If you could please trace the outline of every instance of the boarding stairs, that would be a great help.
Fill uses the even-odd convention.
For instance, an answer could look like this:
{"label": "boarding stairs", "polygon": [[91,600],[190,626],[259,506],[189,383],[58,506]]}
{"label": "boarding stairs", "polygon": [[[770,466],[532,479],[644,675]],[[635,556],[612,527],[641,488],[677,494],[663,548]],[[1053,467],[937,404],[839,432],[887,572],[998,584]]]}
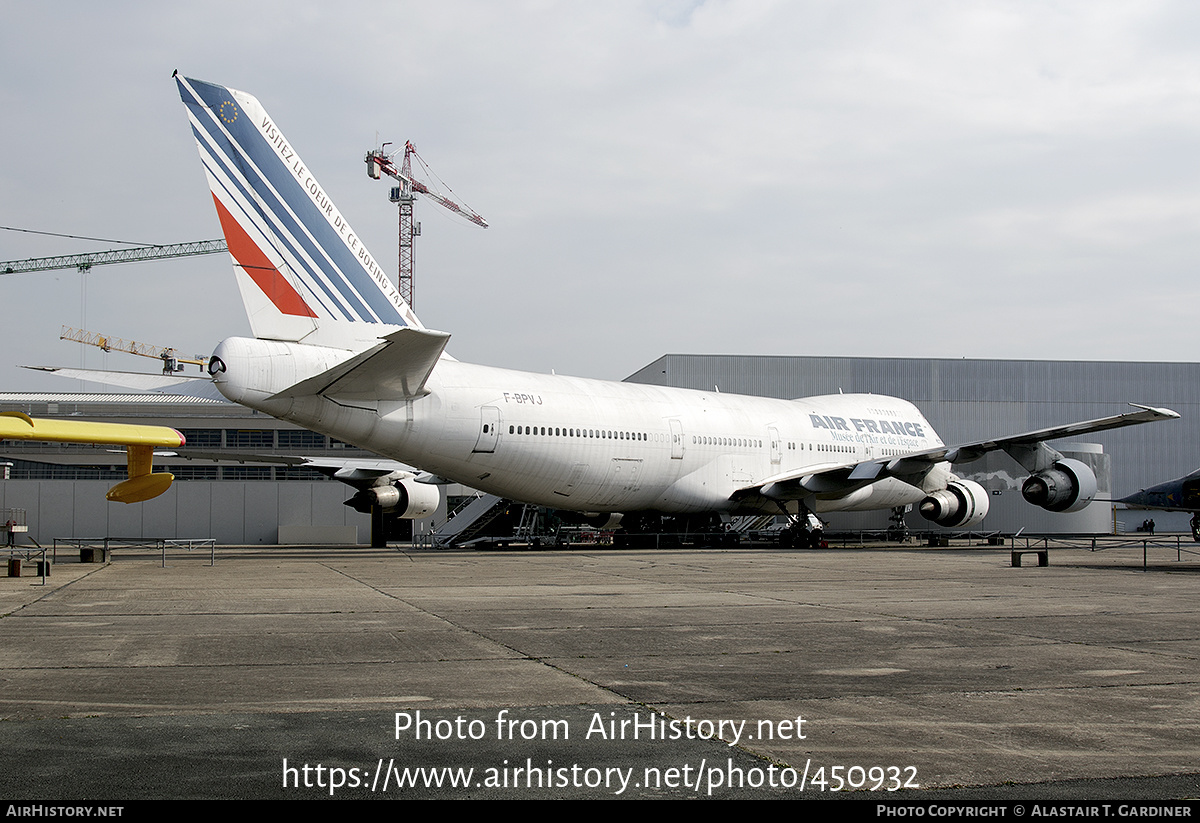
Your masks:
{"label": "boarding stairs", "polygon": [[492,494],[481,494],[456,510],[442,526],[434,530],[431,535],[433,545],[438,548],[446,548],[462,544],[474,538],[508,507],[510,501]]}
{"label": "boarding stairs", "polygon": [[561,522],[556,518],[547,517],[545,510],[538,506],[527,504],[523,508],[520,521],[513,536],[514,543],[535,546],[539,546],[544,543],[557,545],[561,528]]}

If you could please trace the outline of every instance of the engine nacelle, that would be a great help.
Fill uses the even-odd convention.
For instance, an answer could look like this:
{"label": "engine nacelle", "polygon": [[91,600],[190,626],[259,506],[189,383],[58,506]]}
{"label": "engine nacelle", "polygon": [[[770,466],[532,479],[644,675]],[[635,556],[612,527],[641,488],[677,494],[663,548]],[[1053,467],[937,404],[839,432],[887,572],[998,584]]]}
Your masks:
{"label": "engine nacelle", "polygon": [[959,527],[976,525],[982,521],[989,511],[990,499],[987,491],[980,484],[963,478],[950,481],[945,489],[933,492],[922,500],[919,506],[919,511],[924,518],[945,527]]}
{"label": "engine nacelle", "polygon": [[1085,464],[1074,459],[1064,458],[1054,464],[1052,468],[1033,475],[1026,479],[1022,487],[1022,495],[1027,502],[1053,512],[1074,512],[1083,509],[1094,499],[1097,491],[1097,482],[1094,472]]}
{"label": "engine nacelle", "polygon": [[414,519],[426,517],[435,513],[441,502],[441,487],[433,484],[418,483],[411,479],[401,479],[392,484],[373,487],[360,491],[344,503],[360,512],[368,514],[373,506],[378,506],[387,513],[395,514],[404,519]]}

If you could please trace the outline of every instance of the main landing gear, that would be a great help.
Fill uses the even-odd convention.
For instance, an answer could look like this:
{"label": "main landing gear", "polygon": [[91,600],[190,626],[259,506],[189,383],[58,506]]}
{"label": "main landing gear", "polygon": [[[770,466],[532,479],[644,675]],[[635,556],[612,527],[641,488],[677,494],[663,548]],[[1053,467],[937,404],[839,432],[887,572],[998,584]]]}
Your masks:
{"label": "main landing gear", "polygon": [[789,526],[780,532],[780,544],[782,548],[802,548],[817,549],[823,547],[823,523],[801,503],[801,511],[799,515],[792,515],[781,503],[780,507],[789,521]]}
{"label": "main landing gear", "polygon": [[889,524],[887,528],[887,538],[888,542],[895,542],[899,543],[908,541],[909,533],[905,520],[906,513],[912,509],[912,505],[903,505],[892,508],[889,518]]}

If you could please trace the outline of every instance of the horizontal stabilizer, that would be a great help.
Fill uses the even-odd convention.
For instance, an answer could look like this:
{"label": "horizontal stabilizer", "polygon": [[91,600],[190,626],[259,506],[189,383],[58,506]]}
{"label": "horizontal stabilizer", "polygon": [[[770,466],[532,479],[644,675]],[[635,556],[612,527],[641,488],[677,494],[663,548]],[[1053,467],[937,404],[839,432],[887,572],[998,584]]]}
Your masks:
{"label": "horizontal stabilizer", "polygon": [[385,336],[384,343],[358,355],[321,374],[303,381],[277,394],[275,398],[293,398],[320,394],[330,396],[366,396],[376,400],[401,400],[424,396],[426,380],[441,356],[450,337],[448,333],[424,329],[404,328]]}
{"label": "horizontal stabilizer", "polygon": [[60,377],[131,389],[139,391],[225,401],[209,377],[177,374],[172,375],[61,367],[21,366],[25,368],[50,373]]}

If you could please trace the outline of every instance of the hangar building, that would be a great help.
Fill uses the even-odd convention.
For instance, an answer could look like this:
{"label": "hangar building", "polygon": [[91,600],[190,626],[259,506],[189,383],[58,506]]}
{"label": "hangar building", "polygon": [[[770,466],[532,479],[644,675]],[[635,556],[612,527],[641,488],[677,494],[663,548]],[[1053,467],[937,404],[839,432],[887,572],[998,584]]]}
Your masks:
{"label": "hangar building", "polygon": [[[1136,362],[704,355],[672,354],[661,357],[626,379],[633,382],[783,398],[855,392],[893,395],[915,403],[948,446],[1113,415],[1128,410],[1127,401],[1179,411],[1183,418],[1086,436],[1086,444],[1071,449],[1070,440],[1050,444],[1098,469],[1099,497],[1118,498],[1187,473],[1200,466],[1200,363]],[[992,493],[992,509],[981,528],[1014,532],[1023,527],[1032,532],[1112,532],[1110,507],[1097,503],[1073,515],[1050,514],[1025,503],[1019,495],[1024,473],[1007,455],[999,453],[957,468],[958,473],[978,481]],[[1187,516],[1117,511],[1129,531],[1151,515],[1160,529],[1187,531]],[[887,514],[831,516],[832,528],[884,528]],[[913,512],[906,517],[910,528],[927,529],[931,525]],[[1109,466],[1109,489],[1105,487],[1104,467]],[[1096,445],[1103,449],[1103,458],[1096,455]]]}

